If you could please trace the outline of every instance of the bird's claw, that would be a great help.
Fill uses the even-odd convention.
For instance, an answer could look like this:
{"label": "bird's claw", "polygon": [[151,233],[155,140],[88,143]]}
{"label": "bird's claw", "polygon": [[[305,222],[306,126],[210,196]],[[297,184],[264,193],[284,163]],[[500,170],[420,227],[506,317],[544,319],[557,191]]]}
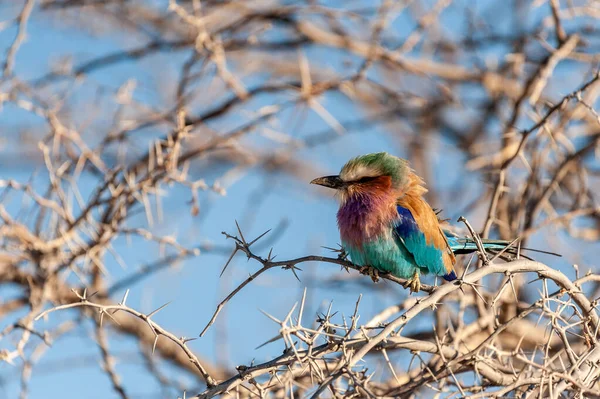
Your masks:
{"label": "bird's claw", "polygon": [[407,280],[405,284],[404,283],[404,288],[410,288],[410,292],[412,293],[416,293],[420,291],[421,285],[418,271],[415,271],[413,276],[412,279]]}
{"label": "bird's claw", "polygon": [[371,278],[373,282],[378,282],[379,280],[379,271],[376,269],[370,266],[364,266],[359,269],[359,270],[361,274],[367,275]]}

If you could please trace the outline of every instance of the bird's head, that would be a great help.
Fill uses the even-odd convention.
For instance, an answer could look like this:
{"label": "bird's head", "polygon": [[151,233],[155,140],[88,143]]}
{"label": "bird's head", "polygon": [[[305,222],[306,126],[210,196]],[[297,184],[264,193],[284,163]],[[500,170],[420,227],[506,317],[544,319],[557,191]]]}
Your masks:
{"label": "bird's head", "polygon": [[315,184],[330,188],[337,190],[340,197],[343,200],[354,195],[382,193],[389,192],[399,192],[407,183],[411,170],[406,160],[390,155],[385,152],[380,152],[363,155],[352,159],[345,164],[338,175],[320,177],[311,181],[311,184]]}

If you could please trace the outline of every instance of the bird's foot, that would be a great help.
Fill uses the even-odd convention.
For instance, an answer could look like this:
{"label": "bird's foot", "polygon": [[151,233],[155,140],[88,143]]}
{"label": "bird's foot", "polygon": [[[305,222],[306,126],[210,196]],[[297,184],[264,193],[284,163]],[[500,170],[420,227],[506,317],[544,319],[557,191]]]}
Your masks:
{"label": "bird's foot", "polygon": [[359,269],[359,270],[361,274],[367,275],[371,278],[373,282],[378,282],[379,280],[379,271],[373,267],[371,266],[364,266]]}
{"label": "bird's foot", "polygon": [[404,285],[404,288],[410,288],[410,292],[412,293],[416,293],[420,291],[421,285],[418,271],[415,271],[412,279],[408,280],[407,281]]}

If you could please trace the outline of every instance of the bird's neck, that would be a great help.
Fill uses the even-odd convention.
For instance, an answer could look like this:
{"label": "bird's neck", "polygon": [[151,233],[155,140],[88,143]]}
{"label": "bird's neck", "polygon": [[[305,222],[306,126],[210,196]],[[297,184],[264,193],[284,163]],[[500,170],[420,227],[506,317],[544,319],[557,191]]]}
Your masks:
{"label": "bird's neck", "polygon": [[398,217],[396,209],[396,205],[397,193],[390,190],[385,192],[365,193],[359,193],[348,196],[341,205],[337,214],[337,218],[341,239],[343,243],[355,246],[360,246],[364,243],[378,239],[383,236],[391,234],[391,227],[394,221]]}

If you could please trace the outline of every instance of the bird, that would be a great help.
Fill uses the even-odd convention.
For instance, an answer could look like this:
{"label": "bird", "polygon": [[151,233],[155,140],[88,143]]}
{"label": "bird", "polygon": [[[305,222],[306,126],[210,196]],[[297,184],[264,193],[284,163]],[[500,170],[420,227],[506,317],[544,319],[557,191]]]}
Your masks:
{"label": "bird", "polygon": [[[443,228],[436,212],[426,201],[423,196],[428,191],[422,178],[417,175],[407,160],[382,152],[355,157],[345,164],[338,175],[326,176],[314,179],[310,183],[334,189],[339,203],[337,219],[342,249],[356,265],[374,272],[390,273],[394,276],[407,280],[405,286],[413,294],[421,289],[420,275],[433,274],[451,282],[457,279],[455,268],[457,254],[465,254],[477,251],[477,244],[473,238],[458,236]],[[511,245],[509,241],[481,239],[484,249],[499,252]]]}

